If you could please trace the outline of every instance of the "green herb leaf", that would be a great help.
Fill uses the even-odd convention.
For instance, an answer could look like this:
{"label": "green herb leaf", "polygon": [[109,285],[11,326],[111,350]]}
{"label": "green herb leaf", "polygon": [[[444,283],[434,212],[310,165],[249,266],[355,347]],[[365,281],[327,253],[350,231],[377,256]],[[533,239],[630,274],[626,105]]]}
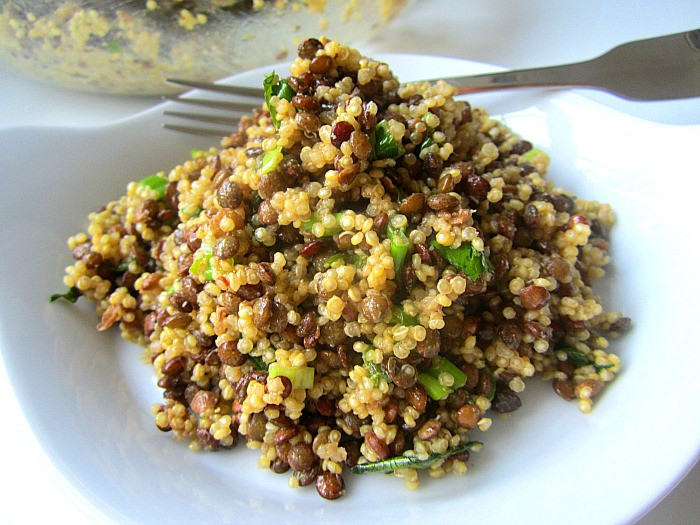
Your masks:
{"label": "green herb leaf", "polygon": [[264,77],[263,85],[266,105],[270,113],[273,124],[276,129],[279,129],[280,123],[277,117],[275,108],[269,102],[274,95],[290,101],[296,93],[292,87],[288,83],[285,79],[280,79],[279,76],[273,71]]}
{"label": "green herb leaf", "polygon": [[468,451],[482,446],[483,444],[477,441],[470,441],[452,449],[448,450],[442,453],[433,453],[423,460],[412,456],[399,456],[380,461],[358,464],[350,469],[351,473],[360,474],[375,472],[392,472],[398,469],[408,467],[416,469],[423,469],[428,468],[441,459],[445,459],[453,455]]}
{"label": "green herb leaf", "polygon": [[120,53],[123,51],[122,46],[118,43],[113,41],[105,44],[106,49],[111,53]]}
{"label": "green herb leaf", "polygon": [[131,263],[135,261],[135,257],[133,256],[129,256],[124,260],[117,266],[112,268],[114,272],[121,273],[127,271]]}
{"label": "green herb leaf", "polygon": [[249,354],[248,358],[253,364],[256,369],[259,370],[267,370],[269,369],[269,365],[263,361],[262,357],[250,356]]}
{"label": "green herb leaf", "polygon": [[156,174],[157,175],[152,175],[138,181],[138,184],[148,187],[154,190],[158,197],[158,201],[164,198],[166,193],[166,189],[168,184],[168,180],[163,176]]}
{"label": "green herb leaf", "polygon": [[586,354],[574,348],[567,347],[561,349],[566,353],[568,361],[577,368],[593,364]]}
{"label": "green herb leaf", "polygon": [[68,289],[68,291],[62,294],[58,293],[50,295],[50,303],[52,303],[59,299],[64,299],[71,303],[75,303],[81,294],[78,288],[73,286]]}
{"label": "green herb leaf", "polygon": [[336,253],[336,254],[329,256],[324,262],[324,267],[329,268],[336,262],[342,260],[344,263],[346,259],[346,254],[344,253]]}
{"label": "green herb leaf", "polygon": [[434,144],[433,140],[431,138],[427,138],[420,144],[418,150],[418,155],[424,149]]}
{"label": "green herb leaf", "polygon": [[489,367],[485,367],[490,377],[491,388],[489,394],[486,396],[489,401],[492,401],[494,398],[496,390],[496,384],[497,382],[495,376],[493,372]]}
{"label": "green herb leaf", "polygon": [[467,244],[463,244],[458,248],[454,249],[443,246],[436,241],[432,241],[431,244],[449,263],[457,268],[470,278],[472,281],[476,281],[482,273],[492,271],[494,268],[484,253],[475,249],[471,243]]}
{"label": "green herb leaf", "polygon": [[378,386],[382,378],[388,382],[392,381],[382,366],[368,359],[367,350],[361,354],[362,356],[365,367],[370,373],[370,378],[376,386]]}
{"label": "green herb leaf", "polygon": [[389,324],[398,324],[406,326],[415,326],[419,324],[418,318],[408,314],[404,311],[403,304],[394,308],[393,314]]}
{"label": "green herb leaf", "polygon": [[374,151],[376,158],[380,159],[395,158],[399,157],[399,150],[398,145],[389,131],[389,126],[387,120],[382,120],[375,126],[375,138]]}
{"label": "green herb leaf", "polygon": [[577,368],[588,366],[593,366],[597,372],[598,371],[612,367],[612,364],[604,365],[598,365],[584,353],[577,349],[569,347],[564,347],[557,350],[563,350],[567,355],[567,360]]}
{"label": "green herb leaf", "polygon": [[[428,112],[421,117],[421,119],[423,122],[427,122],[427,120],[428,116],[432,113]],[[430,133],[431,134],[434,130],[435,129],[431,127],[426,124],[428,133]]]}
{"label": "green herb leaf", "polygon": [[289,84],[286,79],[281,79],[279,82],[280,87],[277,96],[280,98],[286,99],[287,101],[291,101],[296,94],[295,90]]}

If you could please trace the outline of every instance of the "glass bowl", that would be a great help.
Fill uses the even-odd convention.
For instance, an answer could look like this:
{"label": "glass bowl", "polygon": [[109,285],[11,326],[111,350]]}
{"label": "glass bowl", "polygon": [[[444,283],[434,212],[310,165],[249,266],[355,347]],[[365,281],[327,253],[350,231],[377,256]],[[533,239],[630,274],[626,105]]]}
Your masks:
{"label": "glass bowl", "polygon": [[411,0],[123,0],[97,0],[0,0],[0,58],[21,70],[46,81],[81,90],[125,94],[165,94],[181,90],[166,83],[165,79],[171,77],[212,81],[231,74],[293,57],[298,44],[306,38],[322,34],[347,44],[357,44],[368,38],[401,12]]}

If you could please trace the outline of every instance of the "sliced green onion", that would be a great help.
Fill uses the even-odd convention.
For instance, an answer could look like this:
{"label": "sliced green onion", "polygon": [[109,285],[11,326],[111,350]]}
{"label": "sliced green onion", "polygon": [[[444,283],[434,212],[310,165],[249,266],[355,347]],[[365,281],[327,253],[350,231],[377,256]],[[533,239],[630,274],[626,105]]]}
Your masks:
{"label": "sliced green onion", "polygon": [[460,247],[455,249],[444,246],[440,244],[436,241],[432,241],[431,244],[449,263],[457,268],[461,271],[473,281],[475,281],[480,277],[482,273],[492,271],[494,268],[484,253],[475,249],[471,243],[463,243]]}
{"label": "sliced green onion", "polygon": [[288,83],[285,79],[280,79],[279,76],[273,71],[264,77],[263,85],[266,105],[270,113],[271,119],[275,128],[278,130],[281,122],[277,119],[276,110],[269,102],[274,95],[290,101],[296,93],[292,87]]}
{"label": "sliced green onion", "polygon": [[[418,376],[418,382],[424,386],[428,395],[435,400],[440,400],[444,399],[451,393],[457,389],[463,387],[466,383],[467,377],[462,371],[446,358],[437,355],[431,362],[429,368]],[[449,387],[444,386],[439,380],[441,374],[449,374],[453,379],[453,384]],[[495,389],[495,381],[493,383]]]}
{"label": "sliced green onion", "polygon": [[168,184],[168,180],[163,176],[156,174],[157,175],[152,175],[138,181],[138,184],[148,187],[154,190],[158,197],[158,201],[164,198],[166,193],[166,189]]}
{"label": "sliced green onion", "polygon": [[259,170],[259,174],[265,174],[270,172],[274,170],[279,164],[283,158],[282,149],[282,145],[272,150],[268,151],[264,154],[260,163]]}
{"label": "sliced green onion", "polygon": [[442,385],[436,377],[424,372],[418,375],[417,382],[425,388],[427,394],[434,400],[438,401],[446,398],[452,390]]}
{"label": "sliced green onion", "polygon": [[273,363],[269,365],[269,377],[272,378],[280,376],[287,377],[291,382],[293,388],[309,389],[313,387],[314,379],[314,368],[306,366],[302,367],[284,366],[277,363]]}
{"label": "sliced green onion", "polygon": [[451,456],[474,449],[478,450],[483,444],[477,441],[470,441],[441,453],[432,453],[427,458],[422,460],[414,456],[398,456],[379,461],[358,464],[350,468],[350,471],[355,474],[360,474],[376,472],[391,472],[399,469],[408,467],[416,469],[421,469],[428,468],[441,459],[445,459]]}
{"label": "sliced green onion", "polygon": [[212,254],[212,247],[207,244],[202,244],[195,257],[191,266],[190,267],[190,273],[195,275],[203,272],[205,278],[209,280],[213,280],[212,271],[210,261]]}
{"label": "sliced green onion", "polygon": [[191,206],[193,207],[185,208],[180,208],[179,211],[181,214],[187,217],[194,217],[199,216],[199,215],[203,210],[203,208],[199,206]]}
{"label": "sliced green onion", "polygon": [[389,126],[387,120],[382,120],[375,126],[375,138],[374,149],[375,157],[379,159],[397,158],[399,155],[399,148],[397,143],[389,131]]}
{"label": "sliced green onion", "polygon": [[450,389],[455,390],[462,387],[466,384],[467,376],[449,360],[441,356],[437,356],[432,359],[430,366],[425,372],[438,380],[441,374],[446,373],[450,375],[454,378],[454,382]]}
{"label": "sliced green onion", "polygon": [[81,294],[78,288],[73,286],[68,289],[68,291],[62,294],[57,293],[50,296],[50,304],[60,299],[63,299],[71,303],[75,303]]}
{"label": "sliced green onion", "polygon": [[545,152],[538,148],[534,147],[521,155],[521,159],[529,162],[534,160],[538,157],[543,156],[549,160],[549,156]]}
{"label": "sliced green onion", "polygon": [[[341,232],[342,228],[340,225],[340,220],[344,212],[337,212],[333,214],[336,220],[336,225],[330,228],[326,227],[325,226],[324,237],[333,235]],[[301,227],[303,230],[312,233],[314,225],[321,222],[316,213],[312,212],[310,219],[302,222]]]}
{"label": "sliced green onion", "polygon": [[206,158],[208,152],[204,150],[196,149],[191,149],[190,151],[190,155],[191,159],[202,158]]}
{"label": "sliced green onion", "polygon": [[395,276],[398,276],[403,266],[408,253],[409,241],[406,235],[406,228],[394,229],[390,220],[387,229],[388,238],[390,239],[390,252],[394,261]]}
{"label": "sliced green onion", "polygon": [[171,295],[174,291],[174,286],[172,285],[167,289],[166,293],[169,295]]}

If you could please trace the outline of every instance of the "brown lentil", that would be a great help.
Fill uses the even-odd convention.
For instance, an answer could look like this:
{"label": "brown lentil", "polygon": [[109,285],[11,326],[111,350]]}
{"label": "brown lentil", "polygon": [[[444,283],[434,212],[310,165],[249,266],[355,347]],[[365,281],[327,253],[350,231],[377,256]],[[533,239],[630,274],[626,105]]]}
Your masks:
{"label": "brown lentil", "polygon": [[306,95],[297,95],[292,98],[292,103],[294,107],[302,111],[315,112],[319,110],[320,106],[319,102],[313,97]]}
{"label": "brown lentil", "polygon": [[402,214],[409,215],[420,212],[425,204],[426,200],[425,196],[421,193],[413,193],[401,201],[399,206],[399,210]]}
{"label": "brown lentil", "polygon": [[344,481],[341,475],[326,471],[320,474],[316,480],[316,484],[317,492],[324,498],[330,500],[334,500],[342,496],[345,491],[345,486]]}
{"label": "brown lentil", "polygon": [[411,387],[407,388],[405,393],[406,395],[406,399],[410,405],[414,407],[421,414],[425,412],[427,404],[427,394],[424,387],[421,385],[416,384]]}
{"label": "brown lentil", "polygon": [[234,257],[237,253],[239,248],[239,244],[238,240],[235,236],[232,235],[221,238],[217,240],[214,249],[214,255],[221,259],[228,259]]}
{"label": "brown lentil", "polygon": [[339,149],[341,147],[342,143],[350,139],[351,135],[354,131],[354,127],[349,122],[345,121],[339,121],[332,127],[330,139],[332,144]]}
{"label": "brown lentil", "polygon": [[236,182],[229,180],[224,180],[217,190],[217,200],[220,206],[224,208],[237,208],[243,203],[243,194],[241,186]]}
{"label": "brown lentil", "polygon": [[365,443],[372,451],[376,455],[379,460],[383,460],[389,458],[389,450],[387,445],[385,441],[380,438],[373,432],[368,432],[365,436]]}
{"label": "brown lentil", "polygon": [[428,197],[427,202],[428,207],[434,210],[439,211],[454,209],[459,203],[458,199],[452,195],[444,194],[435,194]]}
{"label": "brown lentil", "polygon": [[387,299],[381,293],[372,291],[360,304],[360,311],[368,321],[375,323],[379,323],[384,317],[389,310],[390,305]]}
{"label": "brown lentil", "polygon": [[317,460],[317,459],[310,445],[304,442],[300,442],[293,445],[290,449],[287,455],[287,461],[294,470],[299,471],[308,471],[313,467]]}
{"label": "brown lentil", "polygon": [[431,358],[437,356],[440,350],[440,335],[438,331],[433,329],[428,329],[424,340],[417,343],[416,350],[423,358]]}
{"label": "brown lentil", "polygon": [[574,384],[569,380],[562,380],[558,379],[553,381],[552,385],[555,393],[565,400],[571,400],[576,398],[575,389]]}
{"label": "brown lentil", "polygon": [[260,204],[258,210],[258,217],[261,223],[268,225],[272,225],[277,224],[278,218],[278,211],[274,208],[269,200],[263,200]]}
{"label": "brown lentil", "polygon": [[333,61],[329,56],[325,55],[321,55],[316,57],[312,59],[308,69],[313,73],[317,74],[321,74],[326,73],[331,66]]}
{"label": "brown lentil", "polygon": [[522,289],[520,296],[522,306],[529,310],[538,310],[544,307],[549,302],[550,296],[549,292],[544,287],[532,285]]}
{"label": "brown lentil", "polygon": [[472,429],[476,428],[478,422],[482,416],[481,411],[474,405],[468,404],[461,407],[456,413],[457,422],[461,428]]}

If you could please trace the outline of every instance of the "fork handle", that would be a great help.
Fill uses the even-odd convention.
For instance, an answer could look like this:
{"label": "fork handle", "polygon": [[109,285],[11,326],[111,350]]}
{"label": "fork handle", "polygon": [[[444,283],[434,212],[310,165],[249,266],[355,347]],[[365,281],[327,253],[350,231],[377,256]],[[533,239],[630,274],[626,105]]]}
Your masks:
{"label": "fork handle", "polygon": [[518,70],[444,79],[456,87],[460,93],[527,87],[585,87],[601,89],[634,100],[667,100],[700,96],[700,28],[692,31],[631,42],[621,45],[592,60],[556,66]]}

